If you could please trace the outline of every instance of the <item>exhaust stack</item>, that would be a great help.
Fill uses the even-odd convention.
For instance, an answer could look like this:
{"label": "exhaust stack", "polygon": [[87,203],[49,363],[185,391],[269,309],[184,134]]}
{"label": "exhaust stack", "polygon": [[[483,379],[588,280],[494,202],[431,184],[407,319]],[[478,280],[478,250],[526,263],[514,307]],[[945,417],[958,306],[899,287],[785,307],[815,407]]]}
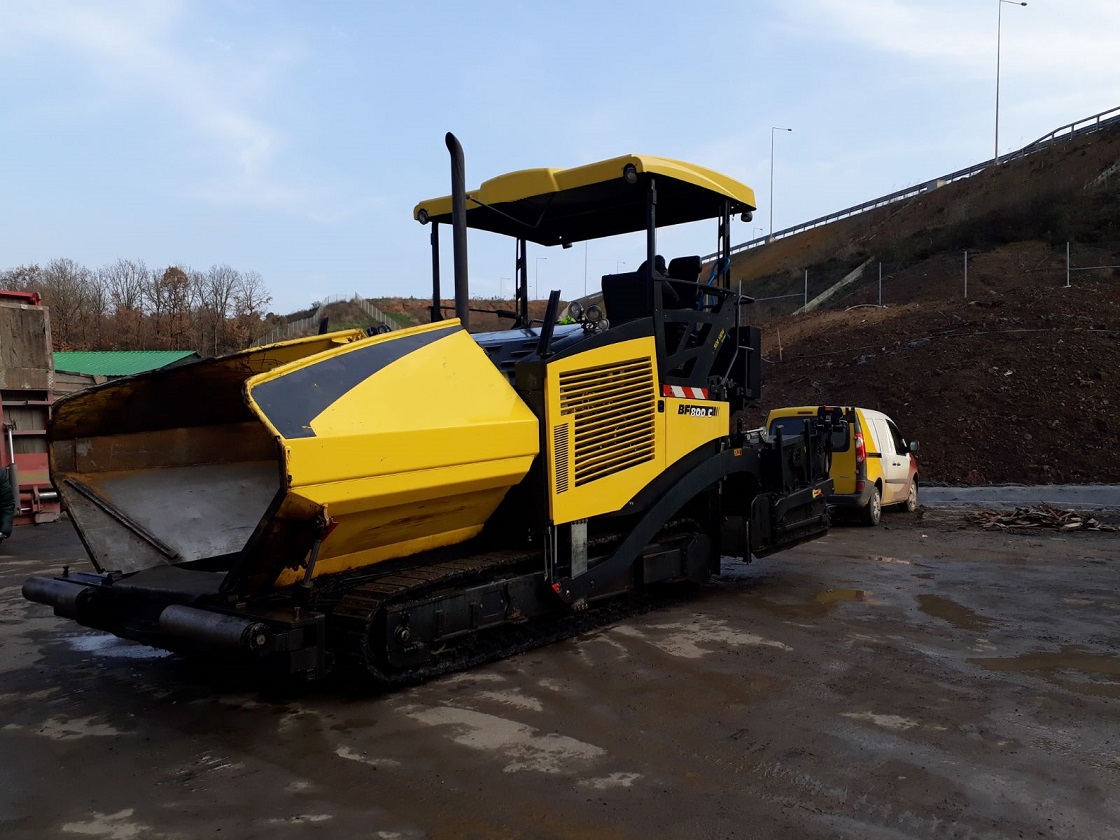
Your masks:
{"label": "exhaust stack", "polygon": [[453,251],[456,313],[464,329],[469,329],[469,288],[468,283],[465,168],[463,147],[453,133],[448,132],[445,139],[451,158]]}

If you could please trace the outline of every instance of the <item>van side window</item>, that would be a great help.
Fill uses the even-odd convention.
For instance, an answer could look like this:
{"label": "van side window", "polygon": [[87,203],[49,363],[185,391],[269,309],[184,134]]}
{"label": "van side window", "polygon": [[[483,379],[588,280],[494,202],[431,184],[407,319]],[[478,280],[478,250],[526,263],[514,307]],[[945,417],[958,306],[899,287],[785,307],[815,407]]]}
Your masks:
{"label": "van side window", "polygon": [[893,439],[896,453],[901,455],[908,454],[909,450],[908,445],[897,426],[891,421],[887,419],[887,425]]}

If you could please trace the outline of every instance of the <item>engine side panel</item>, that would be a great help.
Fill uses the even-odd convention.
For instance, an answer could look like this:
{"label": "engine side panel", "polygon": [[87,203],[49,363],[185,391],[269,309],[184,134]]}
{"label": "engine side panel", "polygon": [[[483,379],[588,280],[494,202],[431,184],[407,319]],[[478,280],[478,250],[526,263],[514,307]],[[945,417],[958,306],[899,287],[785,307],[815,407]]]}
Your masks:
{"label": "engine side panel", "polygon": [[648,336],[599,346],[548,362],[545,400],[550,519],[556,525],[618,511],[673,464],[706,443],[728,434],[728,403],[702,399],[662,398],[657,376],[655,340]]}
{"label": "engine side panel", "polygon": [[562,524],[617,510],[662,471],[664,460],[664,419],[658,408],[654,339],[641,338],[607,345],[549,362],[545,385],[546,446],[548,455],[549,511],[552,524]]}

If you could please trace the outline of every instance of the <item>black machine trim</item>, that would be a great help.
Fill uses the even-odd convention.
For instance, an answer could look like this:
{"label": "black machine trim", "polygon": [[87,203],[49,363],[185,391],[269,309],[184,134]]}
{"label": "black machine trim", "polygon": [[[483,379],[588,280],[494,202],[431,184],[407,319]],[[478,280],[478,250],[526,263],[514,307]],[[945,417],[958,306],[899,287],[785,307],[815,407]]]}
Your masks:
{"label": "black machine trim", "polygon": [[253,389],[253,396],[258,405],[284,438],[315,437],[311,424],[314,418],[363,381],[414,351],[443,339],[459,328],[450,325],[422,333],[370,344],[325,360],[259,385]]}
{"label": "black machine trim", "polygon": [[[597,586],[606,586],[628,570],[646,545],[652,541],[660,528],[688,501],[732,473],[747,471],[757,462],[743,449],[724,449],[696,463],[688,472],[681,476],[645,510],[641,518],[618,546],[612,555],[583,574],[573,577],[561,577],[553,583],[553,589],[568,604],[577,604],[587,601]],[[702,453],[695,453],[687,458],[702,457]]]}

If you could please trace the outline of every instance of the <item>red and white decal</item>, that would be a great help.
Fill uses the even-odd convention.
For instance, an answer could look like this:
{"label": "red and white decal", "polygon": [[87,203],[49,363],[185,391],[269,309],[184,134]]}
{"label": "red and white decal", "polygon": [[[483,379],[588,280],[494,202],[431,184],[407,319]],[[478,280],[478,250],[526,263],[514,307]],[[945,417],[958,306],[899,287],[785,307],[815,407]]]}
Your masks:
{"label": "red and white decal", "polygon": [[691,399],[709,399],[709,392],[707,388],[700,388],[670,385],[663,385],[663,396],[668,397]]}

